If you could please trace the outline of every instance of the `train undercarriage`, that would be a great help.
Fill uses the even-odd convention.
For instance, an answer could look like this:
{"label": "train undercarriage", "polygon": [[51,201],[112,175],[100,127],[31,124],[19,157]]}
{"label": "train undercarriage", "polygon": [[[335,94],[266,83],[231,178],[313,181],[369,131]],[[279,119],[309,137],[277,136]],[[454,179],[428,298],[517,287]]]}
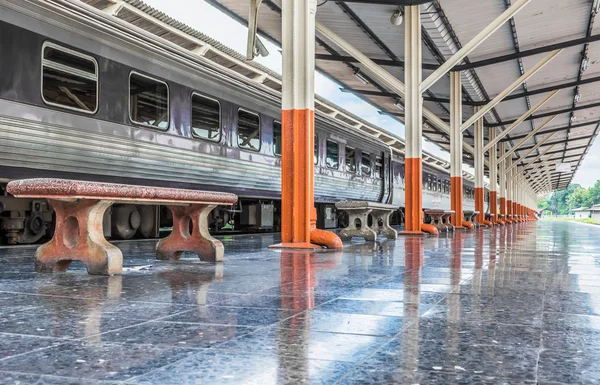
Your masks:
{"label": "train undercarriage", "polygon": [[[9,245],[40,243],[51,239],[54,227],[54,213],[52,207],[44,200],[14,198],[6,193],[3,184],[0,197],[0,244]],[[169,207],[126,204],[114,204],[104,214],[104,235],[109,239],[123,240],[134,239],[149,239],[161,237],[161,232],[168,232],[172,226],[172,218]],[[241,198],[234,207],[216,207],[209,219],[210,232],[216,234],[237,233],[268,232],[280,231],[280,201],[274,200],[248,199]],[[337,211],[333,203],[317,203],[317,227],[323,229],[333,229],[347,226],[347,217],[344,212]],[[391,220],[393,224],[401,224],[401,212]]]}

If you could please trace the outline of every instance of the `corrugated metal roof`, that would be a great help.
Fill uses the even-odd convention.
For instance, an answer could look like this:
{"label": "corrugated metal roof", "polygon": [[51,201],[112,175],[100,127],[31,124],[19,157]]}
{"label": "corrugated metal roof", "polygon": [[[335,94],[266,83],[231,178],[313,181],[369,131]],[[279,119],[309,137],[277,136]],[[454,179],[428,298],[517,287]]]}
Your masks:
{"label": "corrugated metal roof", "polygon": [[[464,60],[472,62],[514,53],[516,49],[525,50],[600,33],[600,28],[593,25],[592,2],[588,0],[534,0],[514,17],[514,30],[508,22],[504,25]],[[442,62],[455,52],[460,44],[465,44],[510,6],[511,0],[438,0],[423,6],[424,63]],[[404,56],[404,29],[390,25],[389,18],[397,8],[383,5],[351,4],[329,1],[316,12],[318,20],[344,37],[346,41],[372,58],[385,59],[373,37],[384,43],[393,56],[402,60]],[[543,132],[565,128],[555,134],[550,142],[562,140],[569,143],[554,146],[553,150],[575,148],[562,154],[567,157],[573,154],[585,155],[585,145],[591,145],[600,127],[593,121],[600,120],[600,106],[573,112],[574,121],[569,112],[563,112],[535,138],[528,140],[525,146],[532,146],[546,136]],[[524,72],[533,67],[545,54],[479,67],[463,74],[464,91],[472,100],[480,100],[495,96]],[[580,73],[584,44],[563,50],[560,55],[515,91],[534,90],[593,76],[594,66],[600,63],[600,51],[590,44],[585,52],[590,60],[590,67],[586,73]],[[572,108],[575,104],[575,93],[581,94],[577,106],[596,103],[600,100],[595,83],[578,87],[567,87],[532,115],[536,116]],[[525,98],[502,102],[486,117],[488,123],[514,120],[543,98],[544,94],[529,96],[529,105]],[[353,81],[353,73],[347,69],[347,63],[319,60],[317,66],[351,88],[375,90],[377,85],[364,86]],[[247,5],[235,0],[207,0],[241,19],[247,14]],[[392,97],[364,96],[364,98],[384,111],[394,111]],[[538,118],[521,124],[510,134],[514,136],[525,135],[547,118]],[[431,88],[432,95],[439,98],[448,98],[449,86],[447,78],[443,78]],[[424,105],[442,118],[448,118],[447,104],[425,101]],[[444,148],[449,148],[447,136],[434,134],[431,129],[426,129],[426,136],[438,142]],[[401,81],[404,77],[402,69],[396,67],[384,67]],[[554,187],[565,186],[573,177],[566,173]],[[261,19],[258,24],[267,34],[278,36]],[[533,155],[537,156],[550,146],[544,143]],[[470,116],[472,109],[465,106],[465,117]],[[344,7],[352,9],[354,16],[344,11]],[[274,0],[264,0],[273,9]],[[522,156],[524,152],[516,150],[515,158]],[[472,139],[467,136],[464,141],[472,144]],[[273,19],[264,21],[273,26]],[[332,54],[344,55],[343,50]],[[281,18],[272,13],[270,18]],[[578,137],[587,137],[582,140],[574,140]],[[580,127],[586,121],[591,124]],[[387,59],[392,58],[386,51]],[[360,23],[362,28],[355,28]]]}

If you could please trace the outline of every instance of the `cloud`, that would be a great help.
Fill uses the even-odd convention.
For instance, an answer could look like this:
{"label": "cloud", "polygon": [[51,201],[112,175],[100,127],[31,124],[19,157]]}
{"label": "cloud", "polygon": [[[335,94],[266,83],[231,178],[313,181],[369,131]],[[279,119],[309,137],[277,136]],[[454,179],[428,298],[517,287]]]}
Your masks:
{"label": "cloud", "polygon": [[572,183],[580,184],[582,187],[588,188],[594,185],[596,181],[600,179],[600,142],[595,142],[584,159],[579,169],[576,173]]}

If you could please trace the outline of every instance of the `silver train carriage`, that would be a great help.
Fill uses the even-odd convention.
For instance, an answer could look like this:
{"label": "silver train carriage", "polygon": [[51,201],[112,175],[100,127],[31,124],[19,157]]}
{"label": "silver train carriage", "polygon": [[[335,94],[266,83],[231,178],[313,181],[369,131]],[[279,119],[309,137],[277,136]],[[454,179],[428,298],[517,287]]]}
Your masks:
{"label": "silver train carriage", "polygon": [[[0,185],[3,193],[0,197],[0,233],[3,241],[12,244],[37,242],[52,231],[52,210],[45,201],[12,198],[5,193],[4,186],[9,180],[39,177],[52,177],[232,192],[241,197],[237,207],[215,210],[211,219],[211,229],[219,231],[277,230],[279,225],[281,148],[280,95],[214,65],[161,45],[160,40],[105,24],[91,15],[77,15],[58,12],[43,1],[0,0],[0,94]],[[341,200],[365,200],[393,203],[404,207],[404,166],[402,158],[392,153],[385,143],[318,113],[315,124],[315,202],[318,212],[318,227],[334,228],[339,225],[334,203]],[[155,237],[163,226],[169,227],[168,211],[147,206],[115,205],[105,216],[105,235],[118,239]],[[423,207],[449,208],[449,174],[443,171],[425,166],[423,173]],[[465,180],[466,209],[473,207],[473,186]],[[402,216],[399,211],[394,221],[400,224]]]}

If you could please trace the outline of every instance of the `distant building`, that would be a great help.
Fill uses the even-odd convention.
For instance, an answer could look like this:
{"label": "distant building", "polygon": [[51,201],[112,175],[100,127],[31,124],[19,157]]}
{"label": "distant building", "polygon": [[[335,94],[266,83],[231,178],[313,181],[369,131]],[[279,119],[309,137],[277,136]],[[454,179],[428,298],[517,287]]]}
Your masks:
{"label": "distant building", "polygon": [[598,205],[595,205],[590,208],[591,218],[593,219],[600,220],[600,204],[596,204]]}
{"label": "distant building", "polygon": [[[591,216],[591,212],[592,208],[582,207],[572,210],[572,212],[576,219],[586,218],[590,218]],[[599,218],[600,218],[600,205],[597,205]]]}

